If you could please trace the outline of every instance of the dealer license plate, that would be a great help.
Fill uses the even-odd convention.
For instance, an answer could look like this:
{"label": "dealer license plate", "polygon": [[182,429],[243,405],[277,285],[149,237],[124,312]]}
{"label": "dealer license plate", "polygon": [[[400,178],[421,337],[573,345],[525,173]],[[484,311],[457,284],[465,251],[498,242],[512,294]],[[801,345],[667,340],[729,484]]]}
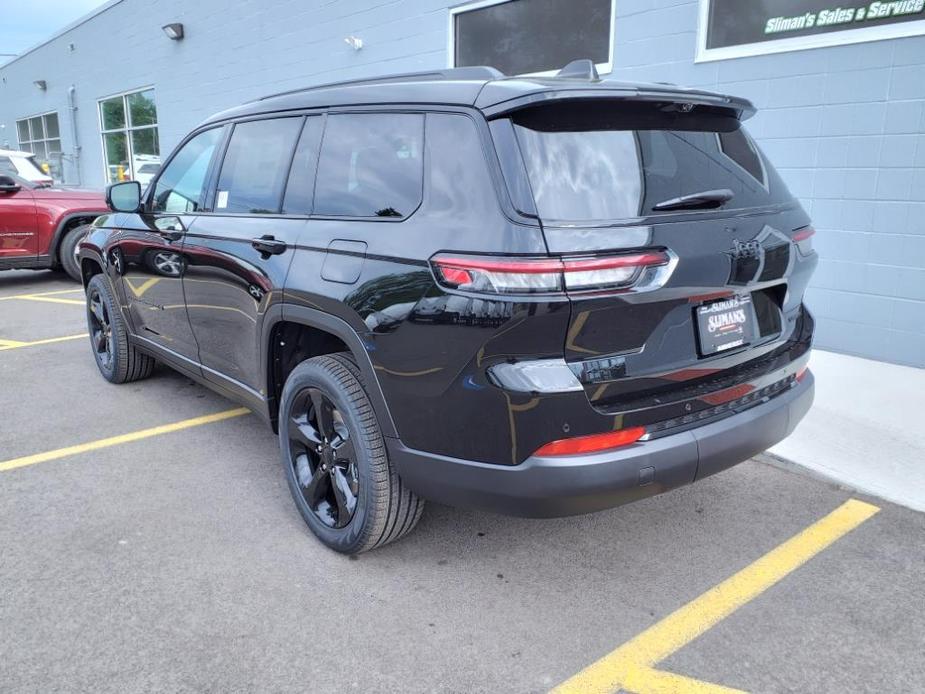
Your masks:
{"label": "dealer license plate", "polygon": [[701,356],[707,356],[747,345],[754,340],[756,319],[750,295],[742,295],[708,303],[697,307],[696,312],[698,327],[698,333]]}

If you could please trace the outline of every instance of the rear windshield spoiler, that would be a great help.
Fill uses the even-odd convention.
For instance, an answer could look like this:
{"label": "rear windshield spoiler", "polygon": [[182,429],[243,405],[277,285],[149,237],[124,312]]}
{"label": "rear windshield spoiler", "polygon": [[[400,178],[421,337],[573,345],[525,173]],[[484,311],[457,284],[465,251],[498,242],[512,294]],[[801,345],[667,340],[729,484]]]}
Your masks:
{"label": "rear windshield spoiler", "polygon": [[[661,88],[656,85],[642,87],[607,87],[567,89],[558,88],[538,91],[493,103],[485,103],[487,95],[484,89],[475,104],[490,119],[504,116],[520,110],[545,104],[565,101],[598,100],[602,99],[635,102],[673,103],[678,105],[678,111],[685,112],[700,106],[710,107],[711,110],[722,110],[741,121],[751,118],[757,112],[755,107],[748,99],[674,87]],[[501,85],[504,81],[494,81],[491,85]],[[492,96],[501,96],[495,91]]]}

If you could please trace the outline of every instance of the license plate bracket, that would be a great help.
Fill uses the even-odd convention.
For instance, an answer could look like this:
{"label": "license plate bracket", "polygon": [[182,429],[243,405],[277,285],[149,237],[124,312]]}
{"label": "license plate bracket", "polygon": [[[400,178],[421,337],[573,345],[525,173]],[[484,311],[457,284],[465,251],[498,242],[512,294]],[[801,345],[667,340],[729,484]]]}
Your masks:
{"label": "license plate bracket", "polygon": [[743,347],[753,342],[757,333],[757,320],[750,293],[704,303],[696,307],[695,313],[699,351],[701,358]]}

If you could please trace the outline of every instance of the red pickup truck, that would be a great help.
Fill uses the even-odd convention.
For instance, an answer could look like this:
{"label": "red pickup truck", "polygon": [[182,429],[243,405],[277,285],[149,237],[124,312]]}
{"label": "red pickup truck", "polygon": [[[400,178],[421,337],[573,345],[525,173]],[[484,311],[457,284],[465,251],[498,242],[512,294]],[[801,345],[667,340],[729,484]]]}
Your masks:
{"label": "red pickup truck", "polygon": [[88,226],[97,216],[108,213],[103,193],[84,190],[56,188],[46,183],[32,182],[11,174],[0,174],[0,270],[24,268],[33,269],[60,268],[75,280],[80,280],[80,272],[74,254],[76,245],[86,232]]}

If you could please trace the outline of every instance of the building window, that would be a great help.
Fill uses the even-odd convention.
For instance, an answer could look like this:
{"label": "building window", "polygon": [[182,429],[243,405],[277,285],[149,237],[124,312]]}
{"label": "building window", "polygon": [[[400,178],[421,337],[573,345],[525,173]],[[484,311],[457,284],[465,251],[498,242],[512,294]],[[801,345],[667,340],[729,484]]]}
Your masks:
{"label": "building window", "polygon": [[52,112],[23,119],[17,121],[17,132],[20,149],[34,154],[37,162],[44,172],[57,180],[61,180],[61,145],[58,113]]}
{"label": "building window", "polygon": [[485,65],[494,67],[508,75],[556,72],[574,59],[592,59],[600,72],[610,72],[612,67],[614,0],[483,0],[450,9],[449,52],[450,67]]}
{"label": "building window", "polygon": [[789,0],[773,2],[744,2],[740,0],[700,0],[697,62],[728,59],[925,34],[925,0],[907,0],[874,2],[854,7],[844,7],[818,0]]}
{"label": "building window", "polygon": [[107,182],[134,180],[146,186],[158,171],[161,164],[154,89],[146,89],[111,97],[99,101],[99,112]]}

